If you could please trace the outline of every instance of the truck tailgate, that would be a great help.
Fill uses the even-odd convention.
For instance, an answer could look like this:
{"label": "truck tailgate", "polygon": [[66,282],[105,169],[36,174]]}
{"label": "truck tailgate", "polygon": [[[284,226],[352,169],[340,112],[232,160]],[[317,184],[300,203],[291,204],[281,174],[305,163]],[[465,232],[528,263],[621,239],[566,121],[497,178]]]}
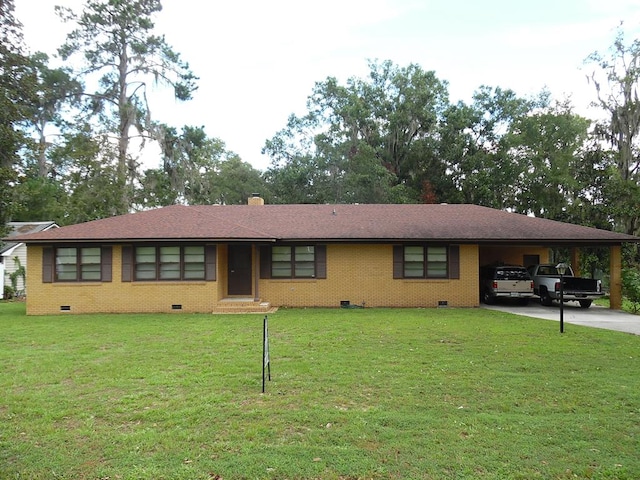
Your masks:
{"label": "truck tailgate", "polygon": [[600,287],[599,289],[600,284],[598,280],[594,279],[585,278],[577,277],[563,277],[563,289],[566,291],[591,292],[600,292]]}
{"label": "truck tailgate", "polygon": [[530,280],[495,280],[494,285],[495,293],[499,295],[519,297],[524,295],[528,296],[533,295],[533,291]]}

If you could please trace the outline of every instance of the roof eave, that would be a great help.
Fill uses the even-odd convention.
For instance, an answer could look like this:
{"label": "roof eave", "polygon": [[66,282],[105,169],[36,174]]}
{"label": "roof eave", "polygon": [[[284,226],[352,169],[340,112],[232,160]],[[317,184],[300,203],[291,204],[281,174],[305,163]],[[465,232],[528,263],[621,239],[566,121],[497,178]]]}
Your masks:
{"label": "roof eave", "polygon": [[176,243],[180,242],[197,243],[256,243],[275,242],[276,238],[213,238],[209,237],[177,238],[157,238],[153,237],[145,238],[140,237],[136,238],[101,238],[97,239],[91,238],[72,239],[74,238],[44,239],[25,240],[23,243],[30,245],[71,244],[117,244],[140,243]]}

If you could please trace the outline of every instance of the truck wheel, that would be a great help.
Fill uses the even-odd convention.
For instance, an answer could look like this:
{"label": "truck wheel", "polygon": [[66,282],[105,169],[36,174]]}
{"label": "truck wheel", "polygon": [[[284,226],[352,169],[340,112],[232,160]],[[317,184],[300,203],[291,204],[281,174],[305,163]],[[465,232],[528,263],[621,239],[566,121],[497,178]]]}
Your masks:
{"label": "truck wheel", "polygon": [[490,305],[494,305],[496,301],[496,297],[491,295],[487,290],[484,290],[482,294],[482,299],[483,303]]}
{"label": "truck wheel", "polygon": [[540,292],[540,301],[541,305],[546,306],[551,306],[552,304],[552,299],[547,290],[545,289]]}
{"label": "truck wheel", "polygon": [[592,303],[592,300],[588,299],[589,300],[579,300],[580,307],[585,309],[590,307]]}

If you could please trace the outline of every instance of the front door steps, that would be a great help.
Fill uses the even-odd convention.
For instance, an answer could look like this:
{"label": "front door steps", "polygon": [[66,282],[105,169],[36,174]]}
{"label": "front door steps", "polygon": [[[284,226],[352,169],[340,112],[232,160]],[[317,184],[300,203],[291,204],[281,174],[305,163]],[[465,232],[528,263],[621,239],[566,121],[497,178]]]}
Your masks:
{"label": "front door steps", "polygon": [[255,299],[251,297],[228,297],[218,301],[217,304],[212,313],[217,314],[231,314],[235,313],[240,314],[247,314],[251,313],[262,314],[272,313],[277,311],[277,307],[272,307],[270,303]]}

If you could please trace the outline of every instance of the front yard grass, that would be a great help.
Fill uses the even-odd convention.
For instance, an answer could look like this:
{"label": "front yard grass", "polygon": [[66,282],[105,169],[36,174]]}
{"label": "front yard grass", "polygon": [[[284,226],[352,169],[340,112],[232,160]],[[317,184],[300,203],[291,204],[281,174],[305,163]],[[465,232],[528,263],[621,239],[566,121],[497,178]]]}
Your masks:
{"label": "front yard grass", "polygon": [[88,315],[27,317],[21,303],[0,303],[0,479],[204,479],[640,479],[640,336],[571,325],[562,336],[553,322],[480,309],[283,309],[269,316],[271,379],[262,395],[262,315]]}

